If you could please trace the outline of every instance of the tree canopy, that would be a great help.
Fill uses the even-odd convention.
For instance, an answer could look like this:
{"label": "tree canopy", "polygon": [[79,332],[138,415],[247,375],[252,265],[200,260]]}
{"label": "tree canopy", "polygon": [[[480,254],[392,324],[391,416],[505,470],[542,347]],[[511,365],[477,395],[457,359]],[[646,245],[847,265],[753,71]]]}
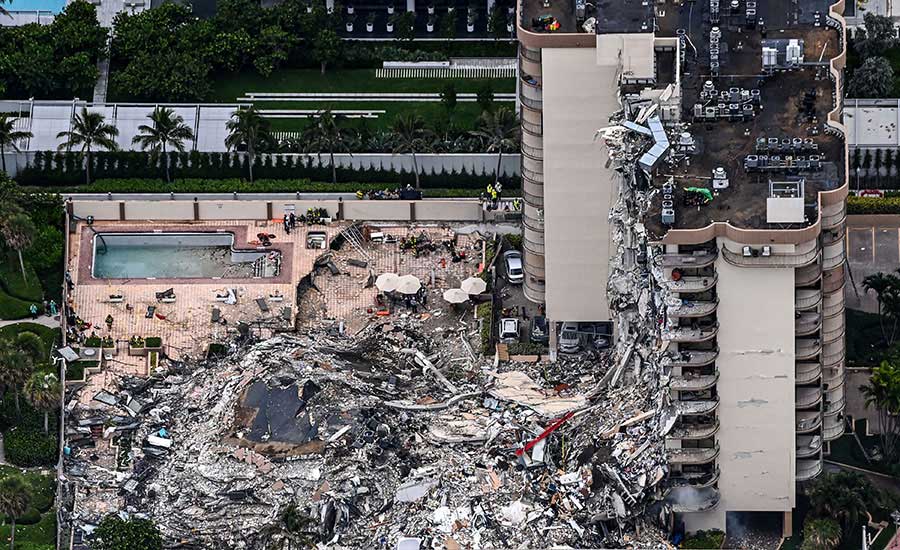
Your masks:
{"label": "tree canopy", "polygon": [[857,68],[851,73],[847,89],[847,97],[858,98],[884,98],[891,95],[894,84],[894,72],[888,60],[884,57],[874,56],[866,59],[861,66]]}
{"label": "tree canopy", "polygon": [[103,519],[94,533],[94,539],[91,544],[92,550],[161,550],[163,546],[163,541],[158,529],[150,520],[134,518],[124,520],[115,514],[110,514]]}

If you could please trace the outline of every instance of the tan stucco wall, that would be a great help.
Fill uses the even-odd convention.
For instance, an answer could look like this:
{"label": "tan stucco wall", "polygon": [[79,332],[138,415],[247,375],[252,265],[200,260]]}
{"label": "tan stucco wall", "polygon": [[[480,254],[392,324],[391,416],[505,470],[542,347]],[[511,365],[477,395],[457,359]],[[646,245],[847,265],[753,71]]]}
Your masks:
{"label": "tan stucco wall", "polygon": [[125,204],[125,215],[127,220],[191,220],[194,216],[193,203],[189,201],[127,201]]}
{"label": "tan stucco wall", "polygon": [[220,220],[261,219],[265,219],[267,215],[267,207],[266,202],[260,201],[198,201],[199,216],[201,219]]}
{"label": "tan stucco wall", "polygon": [[118,220],[120,217],[120,205],[119,201],[79,201],[73,203],[73,213],[76,217],[83,218],[91,216],[98,220]]}
{"label": "tan stucco wall", "polygon": [[606,290],[610,258],[608,213],[612,202],[617,193],[617,174],[605,167],[608,157],[605,147],[593,141],[594,131],[608,125],[608,116],[619,108],[617,100],[616,67],[610,66],[598,67],[596,53],[593,49],[555,48],[543,50],[544,216],[546,255],[546,299],[548,315],[553,321],[594,321],[610,319]]}

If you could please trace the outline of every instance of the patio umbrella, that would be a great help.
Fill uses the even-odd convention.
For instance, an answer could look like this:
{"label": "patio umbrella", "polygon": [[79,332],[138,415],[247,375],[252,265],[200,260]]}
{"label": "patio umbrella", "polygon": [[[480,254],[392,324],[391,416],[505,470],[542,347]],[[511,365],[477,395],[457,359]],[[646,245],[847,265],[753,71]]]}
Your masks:
{"label": "patio umbrella", "polygon": [[471,295],[475,295],[480,294],[486,291],[487,287],[486,283],[482,278],[470,277],[461,282],[461,289]]}
{"label": "patio umbrella", "polygon": [[418,278],[412,275],[405,275],[398,278],[397,291],[403,294],[410,295],[416,294],[421,289],[422,285]]}
{"label": "patio umbrella", "polygon": [[381,292],[389,292],[397,289],[397,287],[400,277],[394,273],[383,273],[376,278],[375,285]]}
{"label": "patio umbrella", "polygon": [[446,290],[443,294],[443,299],[452,304],[459,304],[469,301],[469,294],[460,288],[454,288]]}

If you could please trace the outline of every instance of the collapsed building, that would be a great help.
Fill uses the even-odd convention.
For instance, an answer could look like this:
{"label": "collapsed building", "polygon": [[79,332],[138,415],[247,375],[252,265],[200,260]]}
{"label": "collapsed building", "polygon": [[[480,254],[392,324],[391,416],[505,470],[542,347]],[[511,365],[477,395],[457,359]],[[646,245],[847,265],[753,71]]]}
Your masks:
{"label": "collapsed building", "polygon": [[[826,0],[643,1],[613,0],[595,3],[552,3],[528,0],[520,4],[519,20],[524,218],[525,295],[546,305],[550,322],[615,321],[620,346],[641,354],[643,365],[665,383],[666,404],[660,410],[668,474],[665,498],[688,531],[724,527],[731,512],[780,512],[788,534],[798,486],[820,475],[830,443],[844,432],[844,227],[848,187],[847,154],[842,116],[842,71],[846,57],[843,3]],[[557,22],[549,32],[544,18]]]}

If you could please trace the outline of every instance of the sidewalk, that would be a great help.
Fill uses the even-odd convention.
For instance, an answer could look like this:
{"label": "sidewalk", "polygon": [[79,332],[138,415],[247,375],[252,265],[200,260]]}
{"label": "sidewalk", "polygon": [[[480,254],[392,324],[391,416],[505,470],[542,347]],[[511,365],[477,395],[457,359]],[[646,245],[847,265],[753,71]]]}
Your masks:
{"label": "sidewalk", "polygon": [[17,324],[27,324],[25,323],[39,324],[51,328],[60,328],[60,322],[57,318],[44,315],[40,315],[37,319],[26,318],[15,320],[0,320],[0,328]]}

